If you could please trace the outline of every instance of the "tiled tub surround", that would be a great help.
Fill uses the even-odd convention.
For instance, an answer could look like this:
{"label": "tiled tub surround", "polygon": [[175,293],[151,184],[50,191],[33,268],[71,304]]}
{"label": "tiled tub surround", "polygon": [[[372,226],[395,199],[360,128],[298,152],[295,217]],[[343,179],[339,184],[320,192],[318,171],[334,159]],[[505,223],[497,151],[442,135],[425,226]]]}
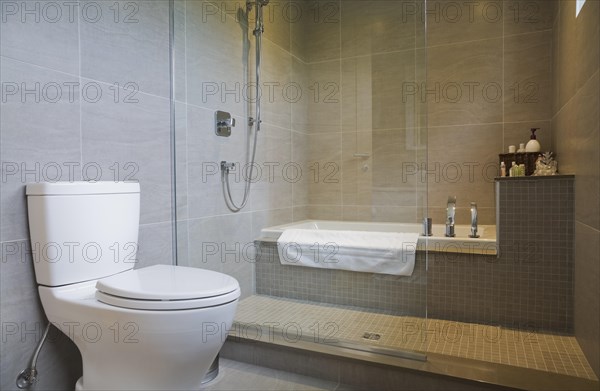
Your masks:
{"label": "tiled tub surround", "polygon": [[[435,318],[530,329],[568,332],[572,331],[571,316],[567,316],[571,310],[572,292],[569,282],[551,279],[539,270],[543,265],[527,265],[519,268],[512,258],[470,254],[434,253],[417,252],[414,273],[410,276],[396,276],[336,270],[317,269],[296,266],[282,265],[279,261],[276,244],[272,242],[257,242],[258,255],[256,263],[256,294],[349,306],[389,314],[409,316],[425,316],[426,313]],[[426,261],[429,257],[429,266],[426,272]]]}
{"label": "tiled tub surround", "polygon": [[424,252],[417,252],[413,274],[409,276],[397,276],[328,269],[319,269],[297,266],[281,265],[275,241],[257,241],[256,278],[256,293],[264,295],[357,307],[399,315],[426,316],[426,265]]}
{"label": "tiled tub surround", "polygon": [[[550,177],[528,177],[516,179],[501,179],[497,181],[496,186],[499,214],[498,235],[502,260],[506,261],[504,274],[507,283],[499,284],[496,279],[489,281],[497,284],[498,294],[504,297],[506,301],[494,302],[493,308],[499,315],[503,314],[519,313],[518,319],[529,313],[536,325],[543,329],[571,333],[573,329],[573,303],[574,281],[573,247],[574,239],[574,176],[562,175]],[[513,270],[520,272],[513,275]]]}
{"label": "tiled tub surround", "polygon": [[398,315],[422,316],[426,313],[434,318],[503,326],[511,328],[569,333],[573,332],[573,269],[572,260],[573,218],[573,177],[559,176],[550,178],[522,178],[518,180],[502,180],[498,182],[499,221],[498,232],[500,255],[496,256],[417,251],[414,273],[409,277],[401,277],[336,270],[327,270],[285,265],[280,263],[275,242],[271,240],[257,241],[256,278],[256,293],[266,295],[356,307]]}

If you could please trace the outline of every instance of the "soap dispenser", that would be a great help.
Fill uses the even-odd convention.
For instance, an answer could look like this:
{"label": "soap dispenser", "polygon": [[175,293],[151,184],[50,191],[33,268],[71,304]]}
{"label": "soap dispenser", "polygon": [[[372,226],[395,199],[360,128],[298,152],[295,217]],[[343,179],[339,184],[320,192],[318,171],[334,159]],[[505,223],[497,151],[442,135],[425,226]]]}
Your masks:
{"label": "soap dispenser", "polygon": [[527,143],[525,148],[526,152],[540,152],[541,148],[541,146],[539,142],[536,137],[535,132],[540,129],[538,128],[531,128],[531,134],[529,142]]}

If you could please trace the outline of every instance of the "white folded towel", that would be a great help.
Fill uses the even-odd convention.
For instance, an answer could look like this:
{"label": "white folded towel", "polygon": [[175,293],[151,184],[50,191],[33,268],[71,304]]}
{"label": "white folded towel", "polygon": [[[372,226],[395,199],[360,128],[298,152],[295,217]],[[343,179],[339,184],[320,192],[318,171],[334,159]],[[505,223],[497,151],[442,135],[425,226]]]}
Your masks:
{"label": "white folded towel", "polygon": [[277,244],[280,262],[286,265],[296,265],[312,267],[398,275],[409,276],[413,273],[418,238],[420,234],[414,233],[401,233],[354,231],[319,230],[303,229],[286,229],[278,239]]}

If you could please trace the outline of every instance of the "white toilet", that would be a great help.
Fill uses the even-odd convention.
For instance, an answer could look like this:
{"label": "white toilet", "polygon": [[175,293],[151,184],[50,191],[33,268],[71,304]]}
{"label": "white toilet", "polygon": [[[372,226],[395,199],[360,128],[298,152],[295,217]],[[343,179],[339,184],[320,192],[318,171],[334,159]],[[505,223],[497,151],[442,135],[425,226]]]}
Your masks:
{"label": "white toilet", "polygon": [[213,271],[178,266],[160,265],[133,270],[137,250],[140,206],[140,188],[138,183],[118,182],[62,182],[27,184],[28,215],[36,278],[43,307],[49,320],[75,342],[82,355],[83,375],[76,384],[75,390],[198,390],[204,376],[221,348],[232,323],[240,294],[239,284],[233,277]]}

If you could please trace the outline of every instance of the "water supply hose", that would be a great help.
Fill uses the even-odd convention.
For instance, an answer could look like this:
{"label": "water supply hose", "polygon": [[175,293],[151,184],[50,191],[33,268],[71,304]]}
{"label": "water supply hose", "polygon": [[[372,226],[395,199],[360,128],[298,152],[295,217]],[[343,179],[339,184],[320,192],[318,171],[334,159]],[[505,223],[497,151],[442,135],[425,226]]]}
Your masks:
{"label": "water supply hose", "polygon": [[44,343],[47,338],[51,324],[52,323],[48,323],[46,327],[43,335],[35,349],[33,354],[29,362],[29,366],[18,374],[16,381],[16,384],[19,389],[27,389],[33,386],[37,382],[38,378],[38,373],[36,367],[38,357]]}

